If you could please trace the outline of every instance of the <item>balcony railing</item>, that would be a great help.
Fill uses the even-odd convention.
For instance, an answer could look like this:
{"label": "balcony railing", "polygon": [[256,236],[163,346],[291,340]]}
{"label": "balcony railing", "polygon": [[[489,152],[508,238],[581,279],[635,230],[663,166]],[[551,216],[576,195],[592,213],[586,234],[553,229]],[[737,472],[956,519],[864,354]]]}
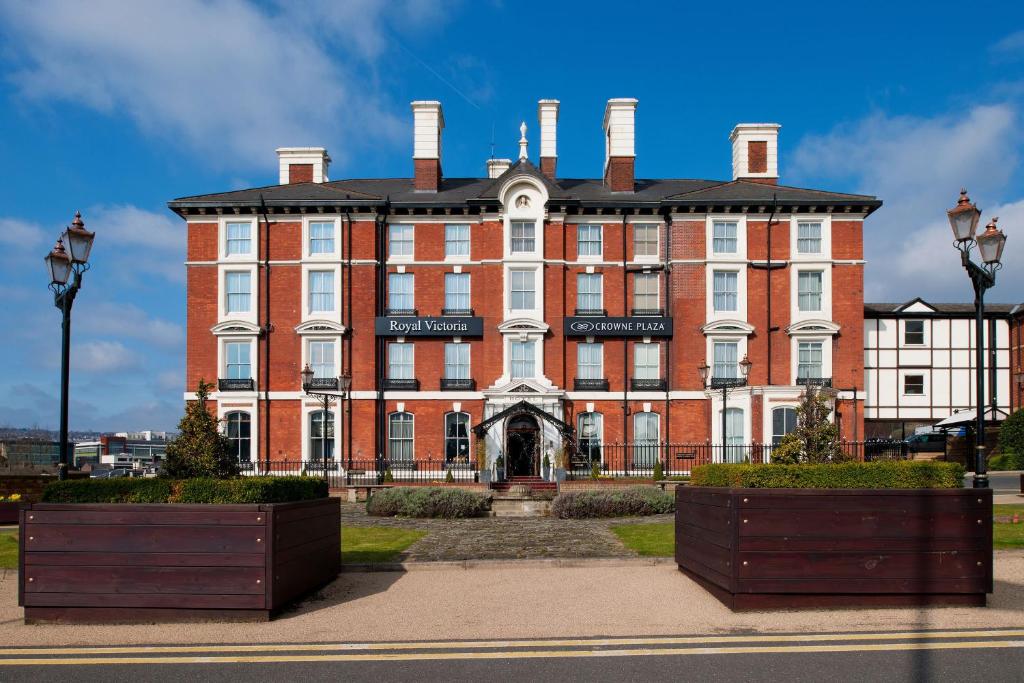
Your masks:
{"label": "balcony railing", "polygon": [[666,387],[666,379],[653,379],[631,378],[630,386],[632,391],[664,391]]}
{"label": "balcony railing", "polygon": [[711,377],[711,389],[717,389],[743,387],[747,385],[747,378],[718,377]]}
{"label": "balcony railing", "polygon": [[458,379],[442,378],[440,381],[440,389],[449,391],[454,390],[475,390],[476,387],[475,380],[470,378],[462,379]]}
{"label": "balcony railing", "polygon": [[304,386],[304,389],[313,391],[322,390],[338,390],[338,377],[312,377],[308,386]]}
{"label": "balcony railing", "polygon": [[664,317],[665,313],[664,308],[633,308],[631,311],[631,315],[636,316]]}
{"label": "balcony railing", "polygon": [[385,310],[385,315],[389,317],[394,317],[407,316],[414,317],[418,315],[417,309],[395,309],[389,308]]}
{"label": "balcony railing", "polygon": [[419,379],[398,379],[386,378],[382,380],[382,390],[395,390],[418,391],[420,387]]}
{"label": "balcony railing", "polygon": [[250,391],[254,390],[254,381],[252,378],[238,379],[222,379],[224,378],[218,380],[218,391]]}
{"label": "balcony railing", "polygon": [[582,316],[605,317],[607,316],[607,309],[587,309],[575,308],[575,316]]}
{"label": "balcony railing", "polygon": [[473,309],[469,308],[464,309],[448,308],[442,308],[442,316],[450,316],[471,317],[475,315]]}
{"label": "balcony railing", "polygon": [[812,386],[828,388],[832,388],[832,378],[828,377],[798,377],[796,381],[796,385],[801,386]]}
{"label": "balcony railing", "polygon": [[609,387],[609,383],[607,379],[601,378],[597,379],[591,378],[576,378],[574,381],[574,391],[608,391]]}

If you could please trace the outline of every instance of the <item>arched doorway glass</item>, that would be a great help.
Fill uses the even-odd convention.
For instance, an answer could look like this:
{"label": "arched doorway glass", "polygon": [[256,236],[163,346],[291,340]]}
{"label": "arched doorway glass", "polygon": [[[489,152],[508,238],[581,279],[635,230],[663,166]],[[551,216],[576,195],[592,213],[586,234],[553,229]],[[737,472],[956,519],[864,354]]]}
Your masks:
{"label": "arched doorway glass", "polygon": [[526,414],[520,414],[510,418],[506,430],[506,469],[508,476],[530,476],[538,474],[538,458],[540,442],[540,429],[537,421],[533,416]]}

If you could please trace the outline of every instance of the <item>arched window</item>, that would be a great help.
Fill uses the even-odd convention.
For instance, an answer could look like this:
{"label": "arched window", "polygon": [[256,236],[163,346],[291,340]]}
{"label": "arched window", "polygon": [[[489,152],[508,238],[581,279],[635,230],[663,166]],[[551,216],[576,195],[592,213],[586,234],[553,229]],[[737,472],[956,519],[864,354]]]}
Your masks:
{"label": "arched window", "polygon": [[772,445],[777,446],[785,435],[795,430],[797,421],[796,409],[790,407],[779,407],[772,410]]}
{"label": "arched window", "polygon": [[225,433],[231,445],[231,453],[242,463],[251,462],[251,421],[249,413],[238,411],[225,414]]}
{"label": "arched window", "polygon": [[639,412],[634,415],[634,442],[633,467],[648,467],[653,468],[654,464],[658,459],[658,445],[660,437],[660,414],[653,412]]}
{"label": "arched window", "polygon": [[445,422],[444,428],[445,432],[445,457],[446,463],[469,464],[470,446],[468,432],[469,414],[462,412],[446,413],[444,418]]}
{"label": "arched window", "polygon": [[579,438],[578,445],[578,458],[584,466],[589,467],[595,462],[600,463],[602,459],[603,415],[597,412],[585,412],[579,414],[577,422]]}
{"label": "arched window", "polygon": [[388,458],[393,463],[411,464],[414,458],[414,425],[413,414],[406,412],[397,412],[389,415],[388,447]]}
{"label": "arched window", "polygon": [[310,460],[315,461],[329,460],[333,458],[334,446],[334,412],[315,411],[310,414],[309,436],[310,440],[309,448]]}
{"label": "arched window", "polygon": [[726,410],[726,427],[725,442],[726,446],[725,461],[732,463],[743,462],[748,454],[744,452],[743,446],[744,442],[744,411],[740,408],[733,407]]}

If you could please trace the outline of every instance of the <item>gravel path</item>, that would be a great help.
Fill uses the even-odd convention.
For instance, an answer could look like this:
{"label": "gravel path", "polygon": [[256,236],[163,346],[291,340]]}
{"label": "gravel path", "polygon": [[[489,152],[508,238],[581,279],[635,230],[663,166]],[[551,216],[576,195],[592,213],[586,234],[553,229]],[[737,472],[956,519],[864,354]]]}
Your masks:
{"label": "gravel path", "polygon": [[368,517],[364,505],[342,502],[342,524],[346,526],[407,528],[428,531],[427,535],[399,556],[395,561],[447,561],[477,559],[601,558],[637,557],[635,553],[627,549],[609,529],[609,524],[632,523],[671,522],[672,514],[646,517],[593,520],[564,520],[548,517],[493,517],[451,520]]}

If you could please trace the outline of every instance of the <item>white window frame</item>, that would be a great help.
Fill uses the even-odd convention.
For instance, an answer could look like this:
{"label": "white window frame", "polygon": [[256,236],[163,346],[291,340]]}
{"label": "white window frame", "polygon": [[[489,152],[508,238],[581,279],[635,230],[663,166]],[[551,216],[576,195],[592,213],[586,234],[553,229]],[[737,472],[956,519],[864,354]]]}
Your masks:
{"label": "white window frame", "polygon": [[[472,250],[472,233],[471,224],[467,223],[446,223],[444,226],[444,235],[445,241],[444,252],[446,261],[464,262],[471,260]],[[449,240],[449,228],[464,228],[466,232],[466,240]],[[449,254],[449,244],[452,242],[462,242],[464,241],[466,245],[466,254]]]}
{"label": "white window frame", "polygon": [[[711,293],[713,310],[718,314],[738,313],[739,307],[740,292],[739,285],[739,271],[728,269],[715,269],[712,273],[712,289]],[[725,289],[719,291],[716,285],[719,280],[725,283],[732,281],[735,286],[734,290],[730,292]],[[732,309],[727,307],[728,301],[723,301],[723,307],[719,307],[718,296],[720,292],[726,300],[729,296],[733,296]]]}
{"label": "white window frame", "polygon": [[[536,255],[538,248],[539,230],[538,228],[539,220],[526,218],[517,218],[515,219],[510,219],[508,223],[509,229],[508,248],[510,256],[517,257]],[[514,233],[516,224],[532,224],[533,228],[533,233],[532,237],[516,237]],[[515,241],[519,240],[523,241],[533,239],[533,249],[515,249]]]}
{"label": "white window frame", "polygon": [[[333,379],[338,377],[339,359],[339,346],[335,338],[311,338],[306,340],[306,363],[314,370],[314,378]],[[330,344],[330,372],[325,374],[320,368],[325,365],[323,362],[314,362],[314,348],[318,348],[326,344]]]}
{"label": "white window frame", "polygon": [[[915,370],[901,373],[899,379],[900,384],[899,387],[900,394],[905,397],[922,398],[929,396],[928,392],[927,373],[922,370]],[[922,389],[920,393],[911,393],[906,391],[908,377],[920,377]]]}
{"label": "white window frame", "polygon": [[[735,264],[709,264],[706,268],[706,321],[713,322],[727,320],[746,322],[748,313],[747,298],[747,267]],[[729,272],[736,273],[737,291],[737,307],[735,311],[716,311],[714,304],[714,272]]]}
{"label": "white window frame", "polygon": [[[387,424],[387,458],[390,465],[393,466],[399,464],[403,465],[415,463],[415,414],[410,411],[393,411],[388,413]],[[410,423],[411,430],[411,434],[407,437],[403,435],[397,439],[393,435],[392,426],[393,418],[398,415],[408,415],[411,419],[401,421]],[[392,454],[392,441],[399,440],[404,443],[408,441],[410,453],[407,459],[396,460]]]}
{"label": "white window frame", "polygon": [[[901,321],[900,330],[902,336],[900,345],[916,349],[924,347],[928,345],[928,328],[927,321],[923,319],[908,319]],[[917,323],[921,323],[922,329],[921,334],[923,340],[919,343],[912,343],[907,341],[907,325],[912,322]]]}
{"label": "white window frame", "polygon": [[[254,262],[257,257],[257,249],[259,233],[259,227],[256,220],[238,216],[229,217],[225,216],[218,219],[218,252],[220,260],[231,262],[245,261]],[[238,224],[241,223],[248,223],[250,227],[249,236],[249,251],[244,253],[229,254],[227,246],[228,238],[228,224]]]}
{"label": "white window frame", "polygon": [[[394,222],[388,224],[387,238],[387,262],[411,262],[415,260],[415,224]],[[395,244],[402,244],[405,252],[405,243],[409,243],[408,254],[402,253],[395,253],[394,248]],[[398,230],[401,234],[402,239],[398,240],[394,239],[394,231]]]}
{"label": "white window frame", "polygon": [[[662,379],[660,367],[661,353],[661,344],[657,342],[635,342],[633,345],[633,359],[632,378],[637,379],[658,380]],[[650,361],[649,355],[653,351],[654,355],[654,366],[647,362],[642,365],[640,364],[641,356],[649,356],[644,361]],[[641,368],[644,369],[644,373],[649,373],[653,366],[653,376],[649,376],[641,373]]]}
{"label": "white window frame", "polygon": [[[603,248],[604,240],[604,225],[600,223],[579,223],[577,226],[577,260],[581,262],[588,262],[601,261],[604,256]],[[598,250],[596,254],[586,254],[582,253],[582,248],[585,243],[590,248],[596,243]],[[594,230],[597,231],[598,239],[583,239],[584,234],[591,238]]]}
{"label": "white window frame", "polygon": [[[577,360],[576,377],[579,379],[595,380],[604,379],[604,345],[600,342],[577,342]],[[584,364],[584,357],[588,352],[592,352],[596,349],[597,353],[597,364],[589,363]],[[586,375],[582,372],[583,366],[592,369],[596,368],[596,373],[594,376]]]}
{"label": "white window frame", "polygon": [[[259,285],[257,266],[253,264],[223,264],[218,267],[218,313],[219,323],[230,320],[248,322],[257,325],[257,316]],[[250,288],[249,309],[245,311],[227,312],[227,273],[244,272],[249,273]]]}
{"label": "white window frame", "polygon": [[[796,357],[797,369],[797,373],[796,378],[798,382],[802,380],[811,379],[820,379],[830,376],[825,374],[825,353],[824,348],[825,344],[822,340],[802,339],[796,339],[797,353]],[[800,373],[800,369],[803,364],[801,360],[804,345],[808,346],[808,351],[813,351],[812,346],[817,344],[819,357],[818,370],[818,377],[812,376],[801,377]]]}
{"label": "white window frame", "polygon": [[[303,322],[311,320],[336,320],[339,313],[339,303],[341,299],[341,264],[331,264],[319,262],[303,263],[301,277],[302,277],[301,290],[302,301],[301,307]],[[311,271],[332,271],[334,291],[333,300],[334,307],[332,311],[312,312],[309,307],[310,298],[309,285]]]}
{"label": "white window frame", "polygon": [[[657,223],[643,222],[635,222],[630,224],[633,228],[633,260],[637,262],[658,262],[660,257],[661,243],[661,224]],[[654,238],[655,254],[639,254],[637,250],[638,241],[637,238],[637,232],[638,228],[653,229],[655,236]]]}
{"label": "white window frame", "polygon": [[[576,309],[583,310],[598,311],[604,309],[603,285],[603,274],[599,273],[589,273],[579,272],[577,275]],[[598,283],[597,292],[591,291],[583,292],[580,284],[584,281],[592,282],[595,281]],[[597,297],[597,306],[581,306],[581,296]]]}
{"label": "white window frame", "polygon": [[[471,351],[471,345],[466,342],[452,342],[446,341],[444,344],[443,373],[442,377],[445,379],[472,379]],[[463,366],[462,362],[454,363],[449,363],[449,347],[456,348],[458,353],[464,352],[465,356],[465,377],[454,377],[449,374],[449,367],[458,368]],[[458,357],[456,361],[462,361]]]}
{"label": "white window frame", "polygon": [[[411,342],[403,342],[393,341],[387,343],[386,374],[386,379],[393,380],[404,380],[416,378],[415,356],[415,345]],[[401,358],[399,364],[394,364],[392,350],[401,350],[404,356],[407,350],[409,359]],[[408,372],[409,376],[396,376],[393,371],[396,368],[405,368],[408,367]]]}
{"label": "white window frame", "polygon": [[[464,273],[446,272],[444,275],[444,297],[443,308],[449,310],[470,310],[473,308],[472,303],[472,288],[471,277],[469,273]],[[449,286],[450,277],[461,281],[465,281],[466,285],[466,291],[454,293],[458,296],[465,296],[465,306],[450,306],[449,297],[450,293]]]}
{"label": "white window frame", "polygon": [[[538,284],[538,280],[542,273],[540,269],[536,267],[516,267],[507,269],[506,311],[506,317],[514,317],[537,316],[541,310],[542,304],[542,293],[539,289]],[[533,287],[533,308],[512,308],[513,292],[513,273],[521,273],[519,272],[532,273]],[[529,291],[524,289],[516,291]]]}
{"label": "white window frame", "polygon": [[[458,451],[459,442],[464,440],[466,445],[466,455],[467,459],[471,459],[473,455],[471,447],[471,419],[469,413],[462,411],[450,411],[443,414],[443,446],[442,451],[444,460],[446,464],[457,463],[459,455]],[[454,420],[457,425],[460,420],[465,423],[465,437],[462,437],[457,434],[453,437],[448,435],[449,418]],[[449,457],[448,450],[449,441],[454,441],[456,453],[454,457]]]}
{"label": "white window frame", "polygon": [[[735,258],[739,252],[740,244],[740,224],[738,220],[715,219],[711,223],[711,248],[712,254],[718,257]],[[717,236],[717,227],[727,228],[730,226],[735,230],[735,234],[731,237],[727,235]],[[724,243],[723,247],[727,245],[730,240],[732,243],[733,249],[718,249],[718,243],[720,239]]]}
{"label": "white window frame", "polygon": [[[657,310],[662,308],[661,304],[660,287],[661,278],[658,272],[638,272],[633,274],[632,291],[632,304],[631,308],[634,310]],[[654,306],[649,307],[643,306],[638,306],[638,299],[639,289],[638,284],[640,280],[649,281],[653,281],[655,285],[654,298]],[[650,293],[645,293],[645,296],[650,296]]]}
{"label": "white window frame", "polygon": [[[795,214],[790,217],[790,256],[793,261],[822,263],[832,261],[832,217],[828,214]],[[805,253],[799,251],[799,223],[813,222],[821,224],[821,251],[816,253]]]}
{"label": "white window frame", "polygon": [[[224,362],[221,377],[225,379],[253,379],[252,364],[253,345],[249,339],[226,339],[222,341],[224,349]],[[248,368],[248,372],[243,376],[231,377],[231,366],[242,367],[243,363],[231,363],[231,349],[236,347],[240,349],[246,349],[247,361],[244,365]]]}
{"label": "white window frame", "polygon": [[[747,216],[734,214],[709,214],[705,219],[705,236],[706,242],[705,249],[707,261],[717,263],[728,263],[745,262],[747,258]],[[729,253],[714,253],[713,228],[715,222],[737,222],[737,250],[735,254]]]}
{"label": "white window frame", "polygon": [[[415,274],[406,272],[391,272],[387,274],[387,291],[386,310],[416,310],[416,291]],[[412,282],[411,291],[407,293],[403,292],[399,294],[403,296],[409,295],[411,306],[392,306],[392,297],[394,290],[392,283],[393,279]]]}
{"label": "white window frame", "polygon": [[[332,261],[340,258],[340,244],[341,240],[340,229],[340,218],[317,216],[305,216],[303,220],[302,235],[303,245],[302,252],[304,260],[319,261]],[[332,224],[332,230],[333,249],[329,252],[315,253],[311,252],[312,240],[312,226],[314,224]]]}
{"label": "white window frame", "polygon": [[[512,380],[533,379],[539,377],[538,368],[537,348],[540,340],[530,338],[528,339],[510,339],[508,359],[509,365],[509,376]],[[532,372],[528,374],[523,374],[517,375],[514,369],[516,362],[529,363],[532,365]],[[527,347],[531,350],[532,360],[524,357],[518,360],[515,358],[516,348],[526,348]]]}
{"label": "white window frame", "polygon": [[790,382],[794,385],[799,385],[799,346],[801,342],[815,342],[821,344],[822,357],[821,366],[821,376],[825,378],[832,377],[832,353],[833,339],[831,335],[823,335],[819,332],[793,332],[790,342],[791,347],[790,352]]}
{"label": "white window frame", "polygon": [[[810,265],[800,264],[795,267],[790,268],[791,308],[790,318],[792,323],[809,320],[819,320],[832,321],[832,267],[828,265]],[[799,306],[799,276],[800,272],[820,272],[822,277],[821,311],[800,311]]]}
{"label": "white window frame", "polygon": [[[219,369],[219,378],[227,378],[227,344],[232,343],[247,343],[250,347],[249,354],[251,379],[255,380],[258,375],[258,353],[257,338],[253,335],[249,336],[234,335],[230,336],[223,336],[218,338],[218,353],[217,366]],[[233,395],[237,392],[232,392]]]}
{"label": "white window frame", "polygon": [[[306,309],[310,316],[324,316],[334,314],[338,309],[338,291],[340,288],[337,279],[337,273],[331,268],[310,268],[305,271],[306,283]],[[314,275],[320,275],[323,274],[330,274],[330,292],[325,291],[315,292],[312,289],[312,282]],[[325,296],[330,293],[330,307],[321,307],[314,309],[313,305],[313,296]]]}

